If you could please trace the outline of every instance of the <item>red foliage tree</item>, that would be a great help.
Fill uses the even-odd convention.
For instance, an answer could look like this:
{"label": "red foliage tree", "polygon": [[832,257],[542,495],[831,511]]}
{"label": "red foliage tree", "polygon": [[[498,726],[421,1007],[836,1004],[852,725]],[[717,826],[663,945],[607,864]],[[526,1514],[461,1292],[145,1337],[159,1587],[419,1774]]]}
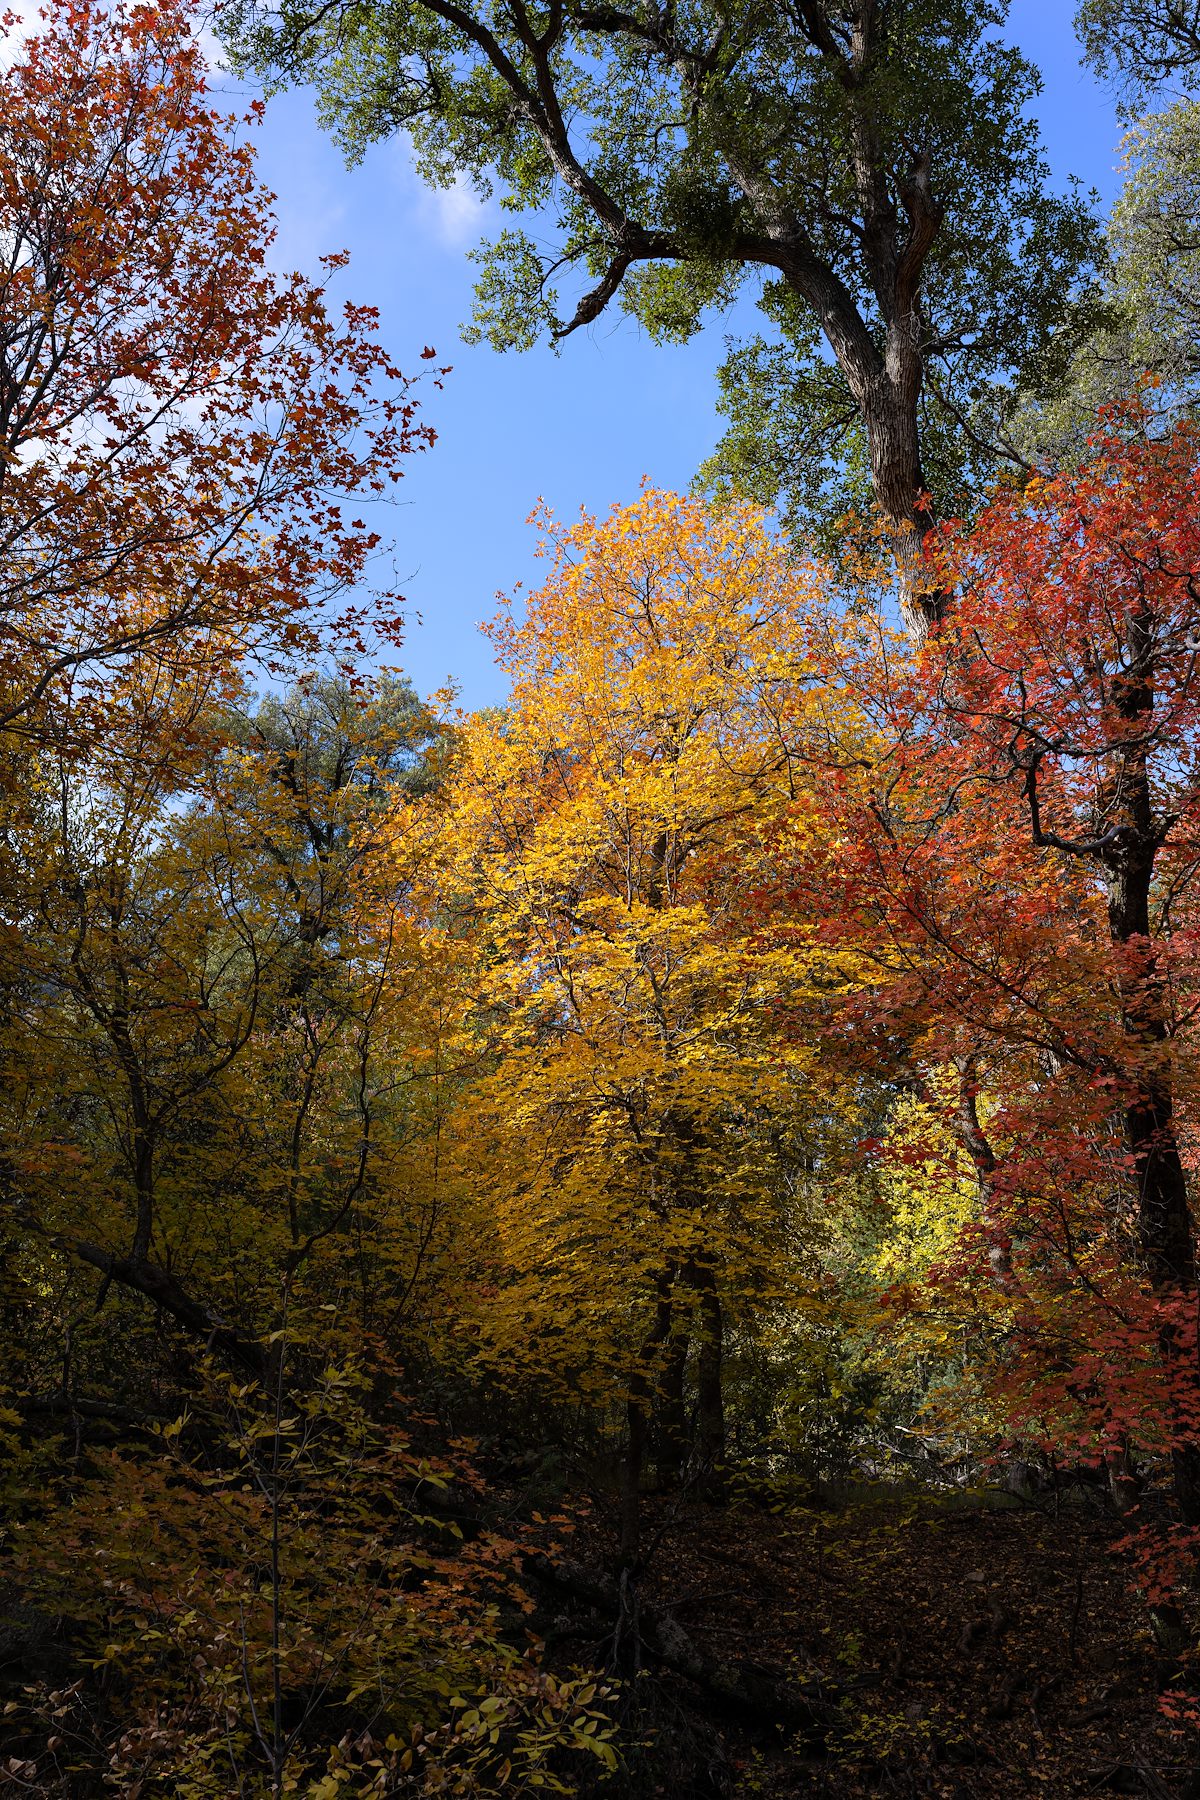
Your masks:
{"label": "red foliage tree", "polygon": [[[978,1178],[981,1200],[975,1266],[1009,1304],[1027,1406],[1044,1407],[1050,1387],[1093,1410],[1109,1448],[1130,1438],[1171,1453],[1183,1519],[1200,1522],[1200,1376],[1196,1362],[1196,1264],[1184,1136],[1197,1093],[1193,1026],[1200,992],[1196,929],[1200,834],[1200,439],[1186,427],[1164,442],[1145,442],[1126,419],[1097,442],[1088,468],[996,498],[973,530],[947,533],[940,554],[958,598],[952,614],[918,653],[876,626],[829,627],[819,651],[827,679],[856,706],[831,708],[820,754],[832,772],[825,793],[834,831],[790,871],[806,912],[819,909],[830,933],[874,971],[844,1019],[875,1057],[883,1048],[901,1077],[938,1094]],[[1074,1296],[1073,1351],[1064,1352],[1058,1286]]]}

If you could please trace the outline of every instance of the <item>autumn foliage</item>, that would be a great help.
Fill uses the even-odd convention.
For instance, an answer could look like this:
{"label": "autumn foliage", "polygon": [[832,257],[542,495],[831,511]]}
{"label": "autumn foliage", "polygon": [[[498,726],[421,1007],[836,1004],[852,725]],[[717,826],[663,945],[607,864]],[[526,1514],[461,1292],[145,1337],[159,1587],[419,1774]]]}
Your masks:
{"label": "autumn foliage", "polygon": [[754,506],[659,493],[569,524],[539,513],[545,578],[487,627],[509,690],[504,706],[464,713],[369,660],[399,630],[398,597],[368,591],[381,500],[433,434],[367,310],[274,267],[269,202],[254,176],[253,124],[215,110],[193,26],[179,7],[55,6],[3,66],[0,120],[0,1245],[0,1677],[15,1659],[2,1754],[15,1791],[180,1796],[680,1792],[648,1694],[651,1666],[770,1734],[783,1721],[804,1750],[857,1741],[847,1690],[710,1656],[671,1612],[642,1603],[672,1521],[755,1504],[780,1517],[853,1481],[1083,1492],[1123,1521],[1120,1553],[1170,1670],[1172,1720],[1195,1723],[1189,1628],[1200,1503],[1200,1378],[1193,1198],[1200,1150],[1200,440],[1189,425],[1155,437],[1137,410],[1108,414],[1080,467],[1006,491],[925,546],[945,615],[916,643],[864,582],[852,597]]}
{"label": "autumn foliage", "polygon": [[[1190,431],[1150,444],[1112,430],[1086,471],[997,499],[971,533],[948,534],[941,554],[959,599],[943,630],[916,654],[876,625],[827,629],[825,665],[855,708],[825,717],[815,752],[829,767],[828,806],[839,832],[837,851],[795,869],[801,891],[834,896],[829,928],[847,945],[869,945],[874,968],[846,1019],[933,1108],[979,1191],[979,1213],[960,1250],[975,1257],[981,1297],[1012,1318],[1006,1359],[1019,1355],[1033,1415],[1091,1415],[1091,1452],[1132,1432],[1174,1445],[1181,1504],[1191,1510],[1191,1443],[1195,1429],[1192,1225],[1187,1190],[1195,808],[1195,448]],[[1128,1385],[1162,1378],[1173,1388],[1165,1416],[1161,1393],[1132,1400]],[[1057,1344],[1051,1378],[1045,1340],[1050,1317]]]}
{"label": "autumn foliage", "polygon": [[[377,340],[372,311],[346,304],[339,317],[318,285],[271,270],[270,198],[256,180],[246,121],[220,116],[208,100],[203,60],[184,9],[169,4],[115,10],[83,4],[56,8],[4,70],[0,158],[0,484],[5,588],[0,722],[58,743],[101,729],[129,683],[144,705],[169,708],[175,684],[245,657],[316,653],[328,610],[362,581],[377,535],[347,514],[346,499],[383,494],[399,475],[402,456],[429,441],[405,381]],[[361,639],[362,605],[341,621],[347,644]]]}

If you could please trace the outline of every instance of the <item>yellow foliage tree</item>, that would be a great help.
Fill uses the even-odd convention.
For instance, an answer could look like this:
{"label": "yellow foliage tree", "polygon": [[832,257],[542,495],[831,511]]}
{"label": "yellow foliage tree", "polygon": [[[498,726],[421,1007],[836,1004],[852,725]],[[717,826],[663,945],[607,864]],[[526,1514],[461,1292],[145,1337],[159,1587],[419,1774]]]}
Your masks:
{"label": "yellow foliage tree", "polygon": [[[471,938],[476,966],[473,1020],[496,1065],[471,1094],[474,1162],[480,1205],[471,1326],[479,1356],[503,1377],[625,1409],[625,1555],[636,1556],[638,1487],[652,1443],[662,1477],[678,1479],[684,1465],[711,1482],[724,1452],[722,1357],[728,1325],[777,1293],[788,1263],[780,1248],[805,1158],[804,1134],[827,1103],[808,1044],[778,1027],[778,998],[810,992],[818,947],[798,931],[781,944],[753,903],[763,855],[781,817],[802,832],[808,806],[793,748],[806,703],[805,622],[819,596],[818,572],[794,559],[756,509],[737,504],[714,512],[693,501],[648,491],[635,504],[566,528],[545,520],[552,572],[519,619],[510,605],[490,629],[513,690],[507,708],[467,719],[445,805],[438,872],[444,932]],[[695,1433],[687,1429],[688,1386],[695,1397]]]}

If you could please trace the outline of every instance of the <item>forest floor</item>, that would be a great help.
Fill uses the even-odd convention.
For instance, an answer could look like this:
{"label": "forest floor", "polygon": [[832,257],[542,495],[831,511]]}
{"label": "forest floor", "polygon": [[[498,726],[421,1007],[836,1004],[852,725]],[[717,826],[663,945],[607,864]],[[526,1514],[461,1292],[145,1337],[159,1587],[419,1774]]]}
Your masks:
{"label": "forest floor", "polygon": [[[667,1610],[711,1662],[832,1695],[838,1723],[822,1748],[789,1740],[765,1718],[751,1722],[686,1679],[659,1668],[647,1683],[655,1695],[629,1722],[647,1738],[646,1766],[636,1792],[669,1796],[816,1796],[925,1795],[958,1800],[1129,1794],[1176,1800],[1200,1795],[1192,1770],[1200,1763],[1200,1738],[1174,1729],[1159,1704],[1166,1671],[1117,1542],[1128,1528],[1080,1509],[948,1507],[935,1497],[893,1492],[873,1501],[832,1509],[701,1506],[664,1500],[648,1503],[647,1538],[659,1538],[642,1585],[642,1604]],[[570,1539],[570,1557],[601,1561],[612,1548],[598,1522],[584,1523]]]}

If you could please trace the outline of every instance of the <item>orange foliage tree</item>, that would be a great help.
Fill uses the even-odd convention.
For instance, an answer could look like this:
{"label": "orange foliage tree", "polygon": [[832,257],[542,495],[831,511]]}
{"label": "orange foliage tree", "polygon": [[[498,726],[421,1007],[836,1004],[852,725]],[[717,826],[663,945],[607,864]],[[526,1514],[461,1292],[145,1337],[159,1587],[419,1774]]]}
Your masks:
{"label": "orange foliage tree", "polygon": [[[252,148],[237,135],[246,124],[215,112],[206,90],[203,58],[185,8],[176,3],[107,7],[78,0],[49,9],[31,37],[14,49],[0,77],[0,542],[6,577],[0,616],[0,725],[57,739],[100,729],[138,658],[153,653],[157,673],[258,653],[312,652],[318,645],[318,602],[329,602],[361,580],[377,536],[343,509],[344,496],[382,494],[398,476],[403,455],[429,440],[405,381],[375,338],[373,310],[347,304],[340,319],[311,280],[271,272],[271,197],[256,180]],[[351,640],[365,624],[362,607],[345,609],[341,624]]]}

